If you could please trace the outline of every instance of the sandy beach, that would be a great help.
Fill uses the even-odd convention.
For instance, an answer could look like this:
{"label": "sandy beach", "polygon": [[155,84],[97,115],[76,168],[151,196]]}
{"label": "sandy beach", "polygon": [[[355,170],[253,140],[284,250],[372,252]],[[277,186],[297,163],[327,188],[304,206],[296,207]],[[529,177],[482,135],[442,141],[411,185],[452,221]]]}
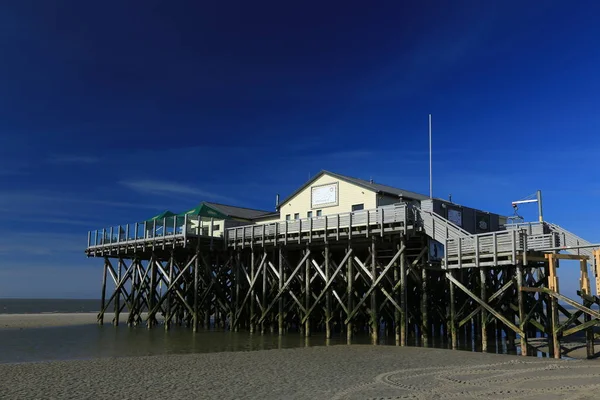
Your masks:
{"label": "sandy beach", "polygon": [[[600,387],[600,363],[593,360],[560,360],[409,347],[358,345],[336,345],[288,349],[188,354],[167,354],[150,356],[97,358],[78,360],[0,364],[0,398],[12,399],[55,398],[142,399],[174,398],[239,399],[398,399],[407,398],[430,399],[456,398],[549,399],[594,399]],[[69,314],[0,314],[0,330],[24,329],[96,323],[96,313]]]}
{"label": "sandy beach", "polygon": [[174,398],[235,399],[330,399],[417,398],[422,399],[461,398],[594,399],[600,389],[600,363],[584,361],[560,361],[434,349],[357,345],[351,346],[337,346],[259,351],[85,360],[0,365],[0,393],[7,399],[56,398],[147,399]]}

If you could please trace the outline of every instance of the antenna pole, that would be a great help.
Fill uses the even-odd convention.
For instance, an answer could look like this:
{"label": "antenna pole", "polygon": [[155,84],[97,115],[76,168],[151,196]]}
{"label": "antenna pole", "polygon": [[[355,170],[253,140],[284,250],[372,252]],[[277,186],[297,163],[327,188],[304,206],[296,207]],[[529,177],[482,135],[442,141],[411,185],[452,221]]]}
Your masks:
{"label": "antenna pole", "polygon": [[542,203],[542,199],[541,190],[537,190],[537,198],[538,206],[539,218],[539,222],[543,222],[543,216]]}
{"label": "antenna pole", "polygon": [[430,190],[430,199],[432,199],[432,147],[432,117],[430,113],[429,115],[429,170]]}

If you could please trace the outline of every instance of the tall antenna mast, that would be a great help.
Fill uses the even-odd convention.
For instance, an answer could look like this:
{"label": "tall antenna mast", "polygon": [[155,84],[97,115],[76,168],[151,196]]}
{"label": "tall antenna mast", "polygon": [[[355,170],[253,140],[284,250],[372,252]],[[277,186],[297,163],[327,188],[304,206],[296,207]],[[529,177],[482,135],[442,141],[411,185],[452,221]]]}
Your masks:
{"label": "tall antenna mast", "polygon": [[430,198],[431,200],[433,196],[432,181],[432,117],[430,113],[429,116],[429,166],[430,194]]}

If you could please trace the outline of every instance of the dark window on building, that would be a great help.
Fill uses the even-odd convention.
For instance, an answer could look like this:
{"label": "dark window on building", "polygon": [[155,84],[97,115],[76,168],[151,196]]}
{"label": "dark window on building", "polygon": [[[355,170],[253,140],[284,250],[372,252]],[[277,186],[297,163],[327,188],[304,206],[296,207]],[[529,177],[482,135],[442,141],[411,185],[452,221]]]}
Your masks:
{"label": "dark window on building", "polygon": [[355,211],[359,211],[364,209],[364,204],[354,204],[356,205],[352,205],[352,209],[353,213]]}
{"label": "dark window on building", "polygon": [[294,215],[294,219],[296,220],[300,219],[300,215],[299,213],[295,213]]}
{"label": "dark window on building", "polygon": [[220,224],[214,224],[213,226],[213,230],[215,231],[220,230]]}
{"label": "dark window on building", "polygon": [[322,215],[322,210],[317,210],[316,213],[317,217],[323,216]]}
{"label": "dark window on building", "polygon": [[291,218],[290,214],[287,214],[285,218],[288,222]]}
{"label": "dark window on building", "polygon": [[307,218],[312,218],[313,214],[312,211],[308,211],[307,214]]}
{"label": "dark window on building", "polygon": [[209,227],[202,227],[202,235],[207,236],[209,235]]}

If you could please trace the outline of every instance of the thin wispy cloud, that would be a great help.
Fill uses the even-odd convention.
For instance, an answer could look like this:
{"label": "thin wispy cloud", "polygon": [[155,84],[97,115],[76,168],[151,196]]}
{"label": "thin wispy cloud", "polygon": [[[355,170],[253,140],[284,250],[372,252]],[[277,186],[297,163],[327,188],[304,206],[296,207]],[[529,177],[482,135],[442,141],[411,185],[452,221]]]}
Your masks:
{"label": "thin wispy cloud", "polygon": [[96,157],[87,155],[53,155],[47,160],[51,163],[56,164],[94,164],[99,163],[100,159]]}
{"label": "thin wispy cloud", "polygon": [[173,182],[150,180],[128,180],[126,181],[119,181],[120,184],[128,188],[142,193],[155,195],[172,197],[175,196],[195,196],[200,198],[200,200],[206,199],[211,200],[217,200],[235,202],[232,198],[208,191],[203,190],[189,185]]}

